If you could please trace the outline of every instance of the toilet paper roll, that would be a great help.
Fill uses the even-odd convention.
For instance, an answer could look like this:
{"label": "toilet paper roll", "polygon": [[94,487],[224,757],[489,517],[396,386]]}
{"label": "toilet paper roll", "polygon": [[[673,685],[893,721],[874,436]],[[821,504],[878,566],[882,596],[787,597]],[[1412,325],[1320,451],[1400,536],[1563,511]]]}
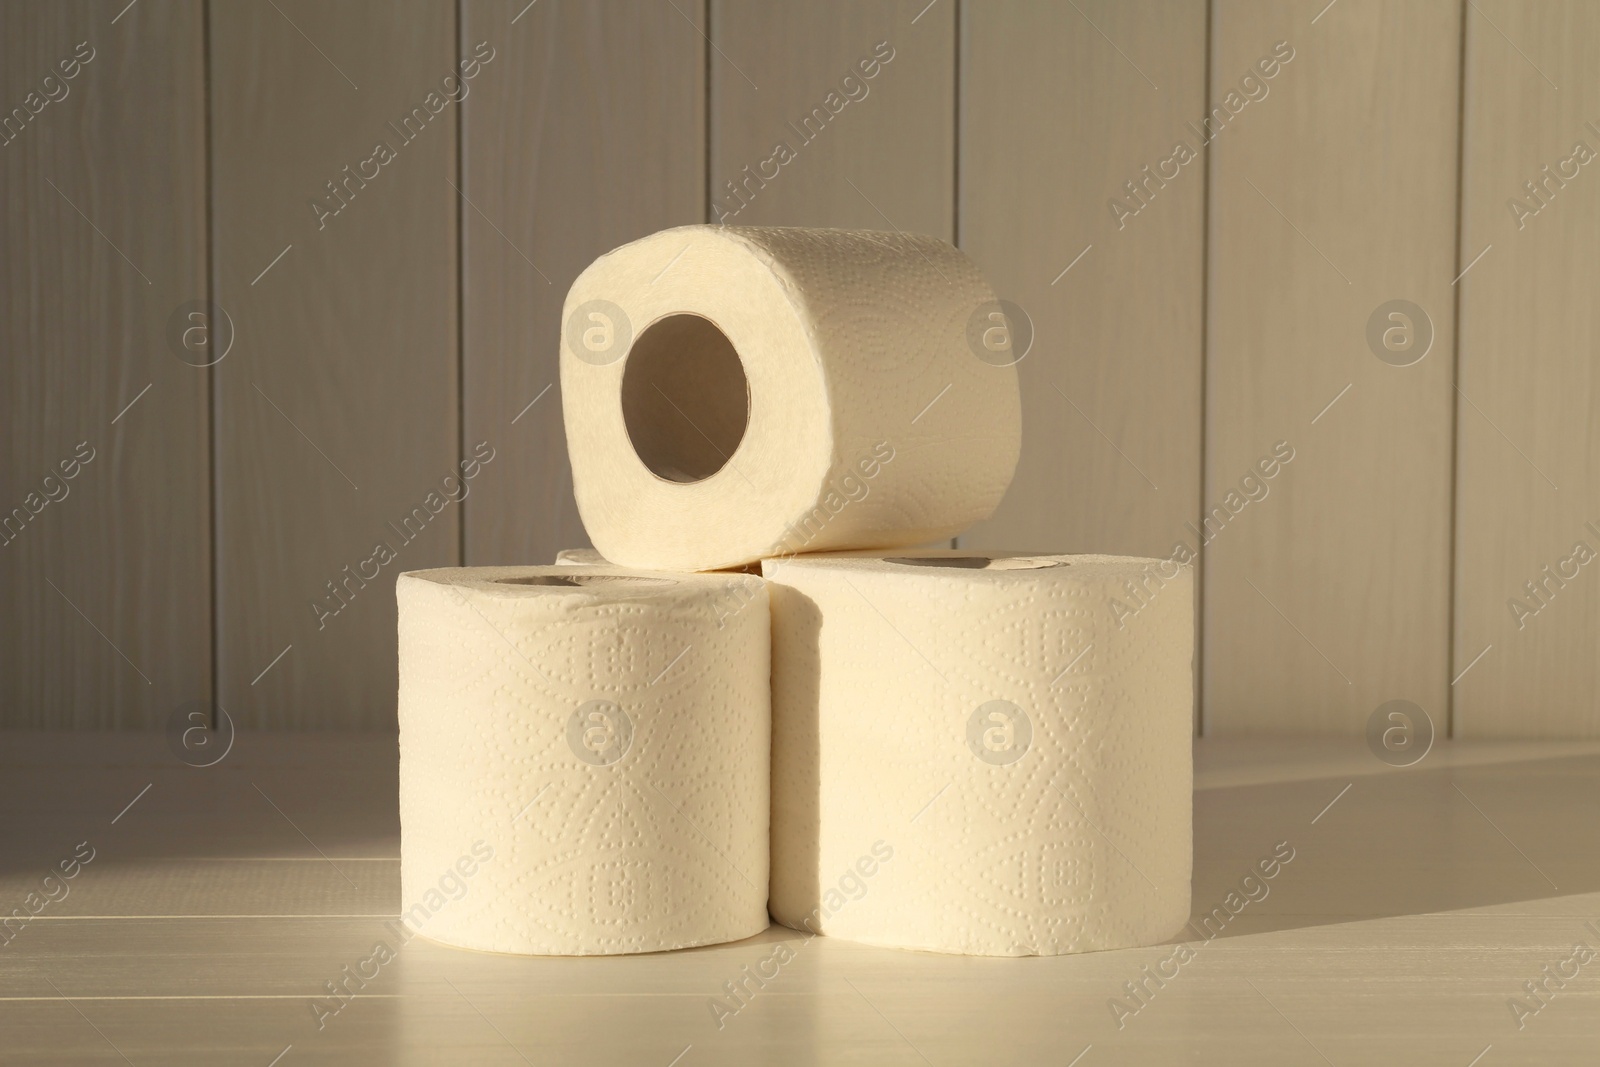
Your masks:
{"label": "toilet paper roll", "polygon": [[1010,315],[966,256],[938,238],[861,231],[690,226],[657,233],[598,258],[572,285],[565,306],[560,378],[576,502],[592,542],[605,558],[627,566],[711,571],[801,551],[922,544],[945,538],[992,514],[1010,482],[1020,447],[1020,404]]}
{"label": "toilet paper roll", "polygon": [[1190,570],[1165,561],[1106,556],[803,557],[765,562],[773,613],[772,915],[786,926],[878,945],[986,955],[1053,954],[1159,943],[1181,929],[1189,914],[1191,863],[1193,581]]}
{"label": "toilet paper roll", "polygon": [[507,952],[568,955],[645,952],[743,939],[768,926],[769,618],[764,582],[755,577],[653,574],[598,566],[441,569],[404,573],[397,579],[402,917],[423,935],[448,944]]}

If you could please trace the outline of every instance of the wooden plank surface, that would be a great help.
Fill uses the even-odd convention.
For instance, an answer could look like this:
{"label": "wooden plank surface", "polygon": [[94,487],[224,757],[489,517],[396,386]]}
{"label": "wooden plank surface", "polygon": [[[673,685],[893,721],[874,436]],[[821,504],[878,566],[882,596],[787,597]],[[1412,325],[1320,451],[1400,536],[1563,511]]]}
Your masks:
{"label": "wooden plank surface", "polygon": [[464,108],[462,225],[464,298],[463,343],[466,447],[488,440],[497,456],[466,504],[466,562],[473,565],[548,563],[558,550],[589,544],[573,502],[557,372],[561,306],[573,278],[599,254],[663,228],[704,221],[705,155],[705,45],[701,4],[629,2],[600,5],[551,0],[529,7],[471,0],[464,5],[463,42],[495,41],[500,53]]}
{"label": "wooden plank surface", "polygon": [[[1447,729],[1454,275],[1461,4],[1348,0],[1321,12],[1257,0],[1220,0],[1214,7],[1212,102],[1244,101],[1214,142],[1212,150],[1204,515],[1203,704],[1206,731],[1361,732],[1378,705],[1399,698],[1421,705],[1441,734]],[[1432,324],[1431,348],[1392,354],[1399,367],[1378,357],[1367,341],[1369,318],[1394,299],[1419,304]],[[1292,55],[1270,80],[1240,81],[1276,49]]]}
{"label": "wooden plank surface", "polygon": [[[400,571],[458,562],[460,513],[457,306],[456,124],[459,118],[455,11],[437,3],[327,5],[277,0],[214,6],[210,11],[216,291],[237,332],[233,351],[217,367],[218,699],[240,725],[382,726],[394,722],[395,664],[393,577]],[[465,91],[499,75],[491,42]]]}
{"label": "wooden plank surface", "polygon": [[[203,855],[150,860],[130,831],[138,820],[180,837],[189,827],[182,805],[141,802],[114,824],[94,808],[102,780],[121,775],[180,791],[176,770],[200,782],[228,772],[293,790],[292,811],[314,838],[333,808],[361,810],[374,846],[393,842],[393,795],[375,787],[394,773],[394,736],[240,735],[238,750],[210,769],[173,768],[170,754],[148,737],[91,737],[76,755],[70,737],[0,736],[0,806],[31,812],[43,836],[76,842],[90,821],[101,852],[70,881],[71,892],[0,942],[0,1063],[156,1062],[409,1063],[471,1062],[993,1064],[1091,1064],[1478,1063],[1589,1064],[1600,1033],[1600,995],[1583,968],[1519,1021],[1507,1005],[1569,956],[1600,910],[1600,864],[1592,850],[1571,848],[1571,829],[1600,785],[1595,745],[1442,741],[1414,768],[1385,767],[1356,739],[1203,739],[1196,743],[1194,923],[1234,896],[1236,912],[1212,938],[1191,931],[1163,946],[1047,958],[989,959],[875,948],[776,928],[735,944],[628,957],[556,958],[470,952],[394,932],[398,879],[392,863],[361,865],[384,888],[374,913],[356,916],[308,872],[324,863],[310,855],[275,865],[306,869],[255,880],[253,898],[215,870],[251,862]],[[95,900],[159,901],[163,889],[187,904],[183,916],[95,918],[78,909]],[[56,772],[65,804],[39,805],[37,782],[12,775],[19,766]],[[740,1004],[728,1000],[725,984],[759,971],[769,976]],[[7,862],[3,899],[16,902],[31,872]],[[1267,856],[1287,856],[1269,879],[1245,880]],[[369,963],[380,940],[394,951],[380,967]],[[360,801],[333,768],[368,786]],[[349,983],[338,999],[327,996],[326,982]]]}
{"label": "wooden plank surface", "polygon": [[0,261],[0,389],[6,411],[0,467],[0,724],[62,728],[160,727],[170,707],[210,693],[207,372],[183,364],[167,348],[167,321],[179,304],[205,296],[204,117],[202,22],[198,6],[155,1],[124,12],[116,3],[7,4],[0,8],[0,167],[5,239]]}
{"label": "wooden plank surface", "polygon": [[710,66],[710,220],[733,225],[777,225],[898,230],[953,239],[955,108],[955,3],[928,5],[925,0],[876,0],[870,3],[830,0],[822,3],[761,5],[713,1],[711,38],[717,48]]}
{"label": "wooden plank surface", "polygon": [[1116,217],[1109,205],[1143,169],[1166,157],[1205,111],[1205,3],[1096,3],[1071,5],[969,4],[963,8],[960,243],[987,273],[1002,298],[1016,302],[1032,320],[1034,345],[1018,366],[1023,386],[1023,453],[1012,488],[994,518],[961,540],[973,546],[1168,556],[1199,508],[1204,160],[1184,164],[1135,217]]}
{"label": "wooden plank surface", "polygon": [[1594,354],[1600,323],[1593,296],[1600,274],[1600,183],[1574,151],[1581,142],[1591,160],[1600,147],[1594,99],[1600,83],[1590,56],[1600,36],[1600,10],[1583,3],[1518,4],[1478,0],[1468,14],[1461,259],[1461,346],[1459,378],[1454,660],[1456,723],[1460,736],[1600,737],[1600,659],[1595,653],[1600,625],[1600,587],[1592,560],[1600,548],[1600,457],[1589,440],[1600,409],[1600,375]]}

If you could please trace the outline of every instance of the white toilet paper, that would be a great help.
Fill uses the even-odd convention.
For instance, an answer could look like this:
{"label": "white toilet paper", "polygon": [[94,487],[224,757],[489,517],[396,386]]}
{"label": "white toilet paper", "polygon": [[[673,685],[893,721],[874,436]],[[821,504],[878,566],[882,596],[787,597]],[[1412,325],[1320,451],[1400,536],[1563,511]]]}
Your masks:
{"label": "white toilet paper", "polygon": [[[1053,954],[1159,943],[1183,927],[1190,908],[1191,842],[1192,575],[1163,561],[1103,556],[989,557],[940,555],[933,558],[802,557],[764,562],[773,612],[772,915],[785,925],[872,944],[989,955]],[[1128,611],[1128,581],[1143,589],[1137,611]]]}
{"label": "white toilet paper", "polygon": [[992,514],[1011,479],[1020,446],[1020,408],[1009,322],[986,282],[963,254],[937,238],[861,231],[691,226],[658,233],[604,255],[579,276],[566,298],[561,364],[564,413],[576,500],[587,531],[603,557],[627,566],[709,571],[794,552],[920,544],[945,538]]}
{"label": "white toilet paper", "polygon": [[[769,615],[764,581],[755,577],[649,574],[597,566],[442,569],[405,573],[398,578],[401,879],[406,920],[434,940],[477,949],[540,954],[601,954],[655,951],[741,939],[767,928],[769,775]],[[458,899],[438,892],[443,877],[465,886]]]}

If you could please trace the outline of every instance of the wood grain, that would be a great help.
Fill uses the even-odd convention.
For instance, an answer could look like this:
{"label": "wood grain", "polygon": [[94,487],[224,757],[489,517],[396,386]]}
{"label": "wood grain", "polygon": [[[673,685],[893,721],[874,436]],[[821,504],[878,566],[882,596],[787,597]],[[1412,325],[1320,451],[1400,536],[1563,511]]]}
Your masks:
{"label": "wood grain", "polygon": [[167,318],[182,303],[205,295],[204,87],[201,10],[195,5],[154,1],[120,13],[118,3],[7,4],[0,8],[0,167],[5,237],[0,263],[0,384],[6,416],[0,455],[0,724],[52,728],[155,728],[182,701],[209,697],[211,686],[207,372],[183,364],[167,349]]}
{"label": "wood grain", "polygon": [[954,238],[955,3],[929,6],[925,0],[864,3],[832,0],[821,3],[765,5],[713,2],[711,37],[718,49],[710,65],[711,136],[710,219],[732,225],[780,225],[895,230]]}
{"label": "wood grain", "polygon": [[[1206,731],[1361,732],[1379,704],[1401,698],[1422,706],[1442,735],[1447,725],[1454,261],[1461,6],[1450,0],[1421,3],[1347,0],[1322,13],[1254,0],[1222,0],[1214,6],[1212,102],[1220,105],[1258,61],[1285,41],[1294,54],[1223,129],[1212,146],[1206,431],[1205,527],[1202,697]],[[1365,339],[1370,316],[1396,298],[1419,304],[1432,322],[1432,345],[1420,362],[1400,368],[1377,358]],[[1267,480],[1254,468],[1280,444],[1294,455]]]}
{"label": "wood grain", "polygon": [[[1082,3],[1076,7],[973,4],[964,7],[960,204],[961,245],[984,268],[1002,298],[1016,301],[1033,321],[1034,345],[1018,367],[1023,379],[1023,455],[1011,490],[995,516],[962,540],[973,546],[1168,556],[1197,509],[1199,476],[1203,205],[1204,173],[1192,162],[1135,217],[1116,221],[1107,203],[1188,133],[1184,124],[1204,115],[1205,5]],[[1049,136],[1039,136],[1040,114],[1051,114]]]}
{"label": "wood grain", "polygon": [[1578,143],[1600,152],[1593,101],[1600,84],[1591,56],[1600,34],[1600,10],[1583,3],[1517,4],[1475,0],[1466,17],[1467,64],[1461,258],[1461,347],[1459,372],[1454,661],[1456,724],[1461,737],[1600,737],[1600,659],[1595,653],[1600,624],[1600,581],[1576,551],[1581,541],[1591,558],[1600,548],[1600,459],[1590,438],[1600,407],[1600,374],[1593,354],[1600,322],[1592,294],[1600,277],[1600,183],[1591,166],[1571,161]]}
{"label": "wood grain", "polygon": [[[1210,940],[1191,930],[1167,945],[1048,958],[984,959],[877,948],[775,928],[741,942],[623,958],[551,958],[465,951],[395,933],[398,877],[393,863],[340,864],[370,890],[356,894],[316,858],[267,863],[204,857],[152,863],[125,833],[133,819],[183,832],[183,804],[138,806],[113,826],[85,799],[111,771],[181,790],[160,747],[143,738],[89,738],[93,764],[74,767],[69,740],[0,737],[0,763],[56,769],[64,804],[39,805],[36,782],[0,775],[0,806],[35,811],[41,836],[72,843],[90,832],[100,853],[69,882],[70,894],[4,934],[0,975],[1,1062],[257,1063],[522,1062],[796,1064],[1093,1064],[1472,1063],[1591,1064],[1600,1027],[1600,996],[1582,968],[1518,1026],[1507,1000],[1533,1005],[1522,985],[1562,966],[1600,909],[1600,865],[1592,849],[1572,848],[1571,831],[1600,785],[1595,745],[1442,741],[1421,765],[1399,772],[1377,763],[1359,739],[1202,739],[1196,746],[1194,922],[1233,896],[1239,911]],[[190,788],[229,772],[302,783],[293,811],[325,812],[346,800],[333,764],[366,782],[393,773],[394,737],[338,737],[285,735],[242,738],[245,762],[189,771]],[[6,901],[17,902],[43,871],[8,862],[0,874]],[[374,843],[393,840],[391,805],[359,804]],[[759,970],[770,976],[735,1003],[723,987]],[[1276,853],[1293,856],[1263,880],[1257,862]],[[380,969],[367,962],[381,940],[394,954]],[[354,996],[326,997],[330,980]]]}
{"label": "wood grain", "polygon": [[[449,497],[459,458],[457,331],[456,130],[460,107],[446,92],[457,63],[455,10],[435,3],[327,5],[278,0],[214,6],[211,19],[212,109],[216,292],[237,328],[234,350],[217,368],[219,699],[241,726],[381,727],[393,724],[396,675],[394,577],[400,571],[458,562],[461,506]],[[469,90],[502,74],[494,57],[477,69]]]}
{"label": "wood grain", "polygon": [[699,5],[628,2],[602,5],[546,0],[530,8],[471,0],[464,6],[464,41],[503,41],[497,68],[486,73],[464,109],[462,226],[464,295],[463,370],[467,446],[490,441],[498,456],[466,504],[466,562],[473,565],[550,562],[558,550],[589,544],[573,502],[557,372],[560,309],[572,280],[601,253],[663,228],[704,221],[705,42]]}

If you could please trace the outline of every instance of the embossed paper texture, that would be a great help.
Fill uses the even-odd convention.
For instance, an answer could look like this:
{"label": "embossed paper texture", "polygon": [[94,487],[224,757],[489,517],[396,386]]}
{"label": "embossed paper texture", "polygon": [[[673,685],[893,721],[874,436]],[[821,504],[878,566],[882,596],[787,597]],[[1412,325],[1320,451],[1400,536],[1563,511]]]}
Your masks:
{"label": "embossed paper texture", "polygon": [[[1189,915],[1191,866],[1193,586],[1190,570],[1152,560],[1104,556],[969,559],[945,558],[795,558],[765,562],[773,608],[772,915],[787,926],[878,945],[991,955],[1051,954],[1159,943],[1180,929]],[[1131,615],[1126,609],[1130,581],[1149,590]]]}
{"label": "embossed paper texture", "polygon": [[[408,573],[399,577],[399,710],[403,912],[422,902],[420,933],[436,940],[472,948],[539,954],[601,954],[655,951],[741,939],[768,925],[769,612],[763,580],[743,575],[651,575],[598,566],[446,569]],[[471,875],[458,870],[462,856],[470,857]]]}

